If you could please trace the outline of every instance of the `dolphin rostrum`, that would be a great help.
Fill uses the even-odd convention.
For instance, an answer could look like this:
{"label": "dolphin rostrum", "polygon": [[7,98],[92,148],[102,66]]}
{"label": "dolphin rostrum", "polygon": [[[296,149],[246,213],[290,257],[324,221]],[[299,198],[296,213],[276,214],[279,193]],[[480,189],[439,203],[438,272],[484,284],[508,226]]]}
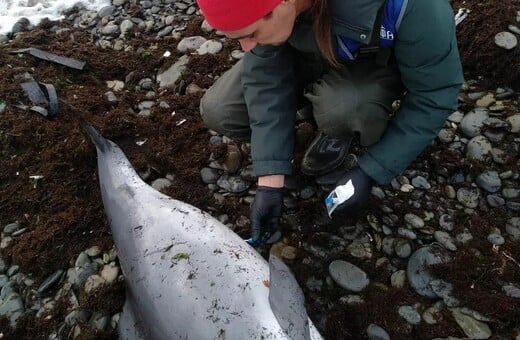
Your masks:
{"label": "dolphin rostrum", "polygon": [[271,256],[269,264],[250,246],[236,234],[210,215],[188,204],[173,199],[157,191],[141,180],[120,148],[112,142],[104,138],[91,126],[84,126],[97,148],[99,178],[102,198],[125,279],[127,295],[119,323],[119,333],[121,339],[238,339],[323,339],[305,312],[303,293],[289,269],[280,259]]}

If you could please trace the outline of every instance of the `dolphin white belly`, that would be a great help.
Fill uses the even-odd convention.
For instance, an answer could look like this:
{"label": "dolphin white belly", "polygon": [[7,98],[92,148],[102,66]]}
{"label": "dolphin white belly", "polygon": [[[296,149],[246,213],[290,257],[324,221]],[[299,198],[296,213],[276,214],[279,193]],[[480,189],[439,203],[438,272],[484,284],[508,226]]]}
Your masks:
{"label": "dolphin white belly", "polygon": [[160,193],[142,181],[118,146],[100,135],[91,127],[85,127],[97,147],[99,176],[102,198],[126,283],[127,297],[121,317],[119,331],[122,339],[322,339],[305,312],[302,292],[288,268],[280,260],[273,258],[270,265],[251,247],[237,235],[210,215],[190,205],[173,199]]}

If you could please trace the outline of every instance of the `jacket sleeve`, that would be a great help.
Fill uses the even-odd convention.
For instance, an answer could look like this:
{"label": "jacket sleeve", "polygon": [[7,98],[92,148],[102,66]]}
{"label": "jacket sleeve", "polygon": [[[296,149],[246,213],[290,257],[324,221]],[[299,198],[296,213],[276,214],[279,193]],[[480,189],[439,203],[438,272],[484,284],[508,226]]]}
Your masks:
{"label": "jacket sleeve", "polygon": [[295,106],[295,82],[291,51],[289,46],[263,46],[259,45],[250,52],[245,54],[243,63],[242,84],[249,117],[249,122],[251,130],[251,152],[254,172],[258,176],[281,174],[290,175],[292,170],[291,161],[293,156],[294,140]]}
{"label": "jacket sleeve", "polygon": [[371,146],[359,160],[359,165],[368,175],[381,184],[387,183],[406,168],[437,135],[448,115],[456,110],[458,93],[463,80],[462,68],[457,47],[453,12],[447,0],[408,0],[408,5],[399,28],[394,48],[396,58],[406,92],[399,109],[382,138],[379,142]]}

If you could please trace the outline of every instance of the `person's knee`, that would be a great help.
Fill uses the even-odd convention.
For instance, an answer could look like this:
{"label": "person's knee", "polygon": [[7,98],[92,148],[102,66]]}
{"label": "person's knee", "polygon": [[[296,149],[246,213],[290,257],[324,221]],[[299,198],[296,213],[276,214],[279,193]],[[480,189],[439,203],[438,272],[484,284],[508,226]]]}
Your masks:
{"label": "person's knee", "polygon": [[223,111],[218,106],[218,102],[213,99],[210,92],[208,90],[200,100],[200,111],[201,117],[210,130],[214,130],[218,132],[222,132],[222,126],[220,126],[223,120],[219,116]]}

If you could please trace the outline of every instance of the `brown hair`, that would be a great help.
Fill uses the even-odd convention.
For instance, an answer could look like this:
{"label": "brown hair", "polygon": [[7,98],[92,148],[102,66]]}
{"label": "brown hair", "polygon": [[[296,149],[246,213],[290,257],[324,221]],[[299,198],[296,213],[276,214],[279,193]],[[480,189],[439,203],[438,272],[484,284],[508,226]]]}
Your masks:
{"label": "brown hair", "polygon": [[314,0],[310,10],[313,22],[313,27],[317,44],[325,60],[332,66],[339,67],[339,64],[334,54],[332,45],[331,22],[331,15],[328,6],[328,0]]}

